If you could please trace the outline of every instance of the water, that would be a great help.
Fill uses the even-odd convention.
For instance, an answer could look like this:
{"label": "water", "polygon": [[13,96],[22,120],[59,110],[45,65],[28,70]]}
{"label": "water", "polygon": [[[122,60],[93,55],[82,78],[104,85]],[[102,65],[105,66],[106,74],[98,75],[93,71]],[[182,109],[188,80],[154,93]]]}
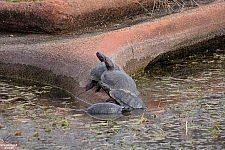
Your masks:
{"label": "water", "polygon": [[[84,150],[93,149],[136,149],[221,149],[225,149],[225,126],[224,128],[225,116],[225,53],[225,49],[218,49],[210,50],[204,49],[199,54],[195,53],[190,54],[177,60],[171,59],[167,61],[162,61],[158,64],[156,63],[148,68],[132,76],[134,78],[141,93],[140,97],[144,100],[148,107],[147,111],[143,112],[132,112],[132,114],[111,116],[94,116],[98,118],[105,117],[100,120],[92,117],[79,110],[86,107],[76,100],[69,94],[64,91],[58,89],[47,85],[25,82],[18,82],[1,77],[0,84],[0,137],[2,138],[9,133],[13,134],[18,141],[12,141],[21,149],[57,149],[86,149]],[[111,118],[111,121],[104,121],[105,118]]]}
{"label": "water", "polygon": [[193,46],[188,49],[183,49],[181,53],[173,53],[170,55],[166,55],[157,61],[150,63],[147,68],[132,76],[136,83],[141,93],[141,98],[146,102],[148,106],[148,110],[160,108],[167,106],[167,105],[183,101],[205,97],[216,96],[224,96],[225,78],[225,37],[222,38],[212,42],[208,41],[197,46]]}

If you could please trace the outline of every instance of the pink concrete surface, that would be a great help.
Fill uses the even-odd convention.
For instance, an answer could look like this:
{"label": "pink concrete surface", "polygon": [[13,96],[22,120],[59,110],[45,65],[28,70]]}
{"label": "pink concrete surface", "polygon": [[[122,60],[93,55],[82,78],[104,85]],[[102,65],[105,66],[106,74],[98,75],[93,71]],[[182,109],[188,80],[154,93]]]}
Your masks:
{"label": "pink concrete surface", "polygon": [[136,1],[122,0],[44,0],[37,2],[24,2],[16,3],[0,1],[0,29],[12,31],[29,32],[40,32],[57,33],[73,31],[74,32],[79,32],[79,29],[86,33],[87,28],[91,26],[98,26],[106,23],[111,20],[119,20],[125,16],[134,15],[140,13],[144,11],[140,4],[137,3],[137,2],[149,4],[153,4],[153,0],[141,0]]}
{"label": "pink concrete surface", "polygon": [[[98,50],[108,56],[128,73],[132,73],[145,66],[152,60],[159,55],[163,53],[177,49],[177,48],[193,44],[221,35],[225,35],[225,4],[222,0],[217,2],[180,13],[171,15],[152,21],[119,30],[81,38],[75,38],[64,40],[27,44],[1,45],[0,50],[0,62],[8,64],[21,64],[34,66],[45,70],[49,70],[54,74],[73,78],[75,83],[67,83],[76,88],[70,91],[80,98],[90,103],[100,102],[107,98],[107,96],[104,92],[96,93],[92,90],[85,92],[85,85],[90,82],[89,75],[92,68],[99,62],[95,54]],[[151,100],[144,100],[147,104],[150,109],[151,107]]]}

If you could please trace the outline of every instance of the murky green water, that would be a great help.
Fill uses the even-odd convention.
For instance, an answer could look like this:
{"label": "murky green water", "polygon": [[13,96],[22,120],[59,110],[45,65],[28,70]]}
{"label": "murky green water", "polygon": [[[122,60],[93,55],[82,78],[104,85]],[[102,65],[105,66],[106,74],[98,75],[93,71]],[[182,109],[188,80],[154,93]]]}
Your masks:
{"label": "murky green water", "polygon": [[138,87],[141,92],[141,96],[144,101],[148,104],[148,109],[155,109],[159,107],[164,107],[170,104],[188,100],[192,99],[196,99],[204,97],[219,96],[223,96],[225,89],[225,50],[217,49],[211,51],[206,50],[199,52],[195,52],[195,54],[191,54],[186,56],[181,59],[176,60],[172,59],[168,59],[167,61],[159,62],[150,66],[151,67],[132,76],[136,81]]}
{"label": "murky green water", "polygon": [[100,149],[183,149],[225,149],[225,129],[224,125],[225,119],[225,49],[215,49],[209,52],[206,48],[203,52],[188,55],[178,60],[171,59],[166,62],[164,61],[153,65],[149,68],[133,76],[141,93],[140,97],[146,102],[148,109],[146,112],[134,112],[130,115],[106,116],[114,118],[114,120],[108,121],[101,121],[93,118],[81,111],[76,111],[83,106],[70,95],[60,90],[53,87],[34,83],[17,83],[1,77],[0,84],[0,137],[4,137],[7,133],[13,133],[16,137],[17,141],[12,141],[17,143],[20,149],[66,149]]}

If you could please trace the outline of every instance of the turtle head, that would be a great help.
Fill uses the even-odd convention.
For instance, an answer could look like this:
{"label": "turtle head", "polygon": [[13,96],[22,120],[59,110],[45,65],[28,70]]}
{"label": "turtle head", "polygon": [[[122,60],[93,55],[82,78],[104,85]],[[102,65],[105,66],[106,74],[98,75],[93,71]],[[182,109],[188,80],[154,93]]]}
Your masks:
{"label": "turtle head", "polygon": [[96,55],[100,61],[105,63],[107,70],[114,70],[114,64],[111,59],[110,59],[103,54],[99,52],[97,52]]}
{"label": "turtle head", "polygon": [[101,81],[99,81],[98,84],[101,88],[102,86],[102,89],[106,91],[110,91],[110,89],[109,85],[106,84]]}
{"label": "turtle head", "polygon": [[96,55],[101,62],[105,62],[106,56],[103,54],[99,52],[97,52]]}
{"label": "turtle head", "polygon": [[105,63],[107,70],[114,70],[114,64],[111,59],[110,59],[107,57],[106,56]]}

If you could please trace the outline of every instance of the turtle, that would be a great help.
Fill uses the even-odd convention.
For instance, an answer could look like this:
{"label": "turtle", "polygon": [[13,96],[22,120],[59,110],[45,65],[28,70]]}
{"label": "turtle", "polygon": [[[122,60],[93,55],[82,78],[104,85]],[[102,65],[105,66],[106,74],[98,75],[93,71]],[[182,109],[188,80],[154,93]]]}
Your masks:
{"label": "turtle", "polygon": [[105,90],[106,90],[110,97],[111,98],[105,101],[111,101],[112,99],[118,104],[125,107],[125,109],[131,109],[129,110],[138,109],[145,109],[147,108],[144,102],[135,94],[130,91],[122,89],[114,89],[110,88],[110,86],[106,84],[101,81],[99,83],[101,87]]}
{"label": "turtle", "polygon": [[94,104],[89,107],[85,109],[85,112],[92,115],[97,114],[121,114],[121,113],[129,111],[129,109],[128,109],[123,106],[118,105],[113,103],[105,102],[101,103],[98,103]]}
{"label": "turtle", "polygon": [[[101,78],[102,73],[105,71],[107,71],[107,69],[104,62],[103,61],[104,59],[102,58],[98,60],[102,61],[101,62],[97,64],[91,72],[90,75],[90,79],[92,80],[91,83],[87,84],[86,87],[86,91],[90,90],[92,88],[96,85],[97,85],[98,82]],[[99,52],[97,52],[96,55],[100,55],[105,58],[106,56],[102,54]],[[114,63],[115,69],[116,70],[120,70],[120,68],[116,65]],[[98,87],[97,88],[98,90]]]}
{"label": "turtle", "polygon": [[[133,79],[127,74],[126,73],[119,70],[114,69],[115,67],[114,63],[107,57],[103,57],[105,56],[100,53],[97,53],[97,58],[98,56],[99,60],[105,63],[107,70],[108,71],[103,72],[99,81],[100,83],[100,81],[108,85],[110,88],[115,89],[122,89],[127,90],[137,95],[141,94],[140,93],[137,89],[136,85]],[[100,84],[96,85],[99,87],[96,91],[97,93],[101,88]]]}

